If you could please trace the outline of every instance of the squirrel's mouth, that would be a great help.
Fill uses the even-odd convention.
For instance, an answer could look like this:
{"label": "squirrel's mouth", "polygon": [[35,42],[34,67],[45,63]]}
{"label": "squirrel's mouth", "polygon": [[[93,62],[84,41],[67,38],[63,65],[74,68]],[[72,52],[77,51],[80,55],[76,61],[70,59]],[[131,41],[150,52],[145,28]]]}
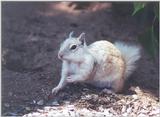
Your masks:
{"label": "squirrel's mouth", "polygon": [[59,59],[63,59],[64,57],[64,55],[60,53],[58,53],[58,57]]}
{"label": "squirrel's mouth", "polygon": [[67,60],[69,59],[67,59],[63,56],[59,56],[58,54],[58,59],[63,60],[69,61]]}

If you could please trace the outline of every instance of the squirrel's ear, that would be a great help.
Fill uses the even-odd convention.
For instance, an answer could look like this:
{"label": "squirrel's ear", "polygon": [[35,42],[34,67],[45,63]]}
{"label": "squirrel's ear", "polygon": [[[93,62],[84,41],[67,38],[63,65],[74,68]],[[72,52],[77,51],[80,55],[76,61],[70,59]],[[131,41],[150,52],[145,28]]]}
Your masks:
{"label": "squirrel's ear", "polygon": [[69,38],[71,38],[74,32],[75,31],[73,31],[69,33]]}
{"label": "squirrel's ear", "polygon": [[78,36],[78,40],[82,43],[82,45],[86,44],[85,37],[85,33],[81,33],[79,37]]}

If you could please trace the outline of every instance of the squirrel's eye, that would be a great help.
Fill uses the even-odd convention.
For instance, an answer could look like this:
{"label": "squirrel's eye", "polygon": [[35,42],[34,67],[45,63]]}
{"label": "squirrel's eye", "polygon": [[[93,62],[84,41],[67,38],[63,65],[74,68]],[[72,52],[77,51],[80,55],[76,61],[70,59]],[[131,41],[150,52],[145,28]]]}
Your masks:
{"label": "squirrel's eye", "polygon": [[69,48],[72,50],[76,49],[77,46],[75,45],[73,45]]}

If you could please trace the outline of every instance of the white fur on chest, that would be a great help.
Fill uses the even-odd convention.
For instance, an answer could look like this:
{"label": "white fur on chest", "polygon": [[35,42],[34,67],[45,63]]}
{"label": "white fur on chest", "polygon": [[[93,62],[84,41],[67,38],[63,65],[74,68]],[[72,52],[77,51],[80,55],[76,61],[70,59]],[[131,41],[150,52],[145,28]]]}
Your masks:
{"label": "white fur on chest", "polygon": [[69,74],[74,74],[78,73],[78,71],[80,68],[80,64],[76,63],[69,63],[68,66],[68,70]]}

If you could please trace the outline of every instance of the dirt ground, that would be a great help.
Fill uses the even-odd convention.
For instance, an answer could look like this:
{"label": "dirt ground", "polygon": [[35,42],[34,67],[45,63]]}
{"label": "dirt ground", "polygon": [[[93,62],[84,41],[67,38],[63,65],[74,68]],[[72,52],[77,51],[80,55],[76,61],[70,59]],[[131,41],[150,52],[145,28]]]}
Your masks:
{"label": "dirt ground", "polygon": [[61,61],[57,59],[57,54],[60,44],[68,35],[70,31],[74,31],[77,37],[82,32],[86,32],[86,40],[88,44],[98,40],[107,40],[113,42],[119,40],[135,44],[133,43],[139,44],[137,40],[138,34],[148,25],[131,16],[132,15],[119,14],[111,9],[111,3],[94,3],[91,5],[84,4],[78,7],[74,4],[70,4],[65,2],[48,2],[43,3],[39,2],[35,3],[26,2],[17,3],[19,2],[2,2],[2,115],[23,115],[34,111],[38,108],[41,108],[52,103],[52,106],[63,105],[62,101],[69,101],[80,107],[90,108],[96,110],[101,105],[107,106],[121,99],[131,95],[135,91],[130,91],[134,87],[138,87],[157,103],[158,103],[159,84],[158,55],[156,61],[153,61],[144,50],[142,46],[142,57],[138,64],[138,68],[130,77],[126,83],[126,87],[124,93],[120,94],[111,95],[111,100],[106,103],[101,102],[97,103],[88,101],[90,105],[80,102],[82,96],[93,94],[99,96],[99,99],[103,99],[104,95],[101,94],[102,90],[85,84],[73,84],[69,85],[56,96],[52,96],[50,95],[52,88],[56,86],[60,79]]}

